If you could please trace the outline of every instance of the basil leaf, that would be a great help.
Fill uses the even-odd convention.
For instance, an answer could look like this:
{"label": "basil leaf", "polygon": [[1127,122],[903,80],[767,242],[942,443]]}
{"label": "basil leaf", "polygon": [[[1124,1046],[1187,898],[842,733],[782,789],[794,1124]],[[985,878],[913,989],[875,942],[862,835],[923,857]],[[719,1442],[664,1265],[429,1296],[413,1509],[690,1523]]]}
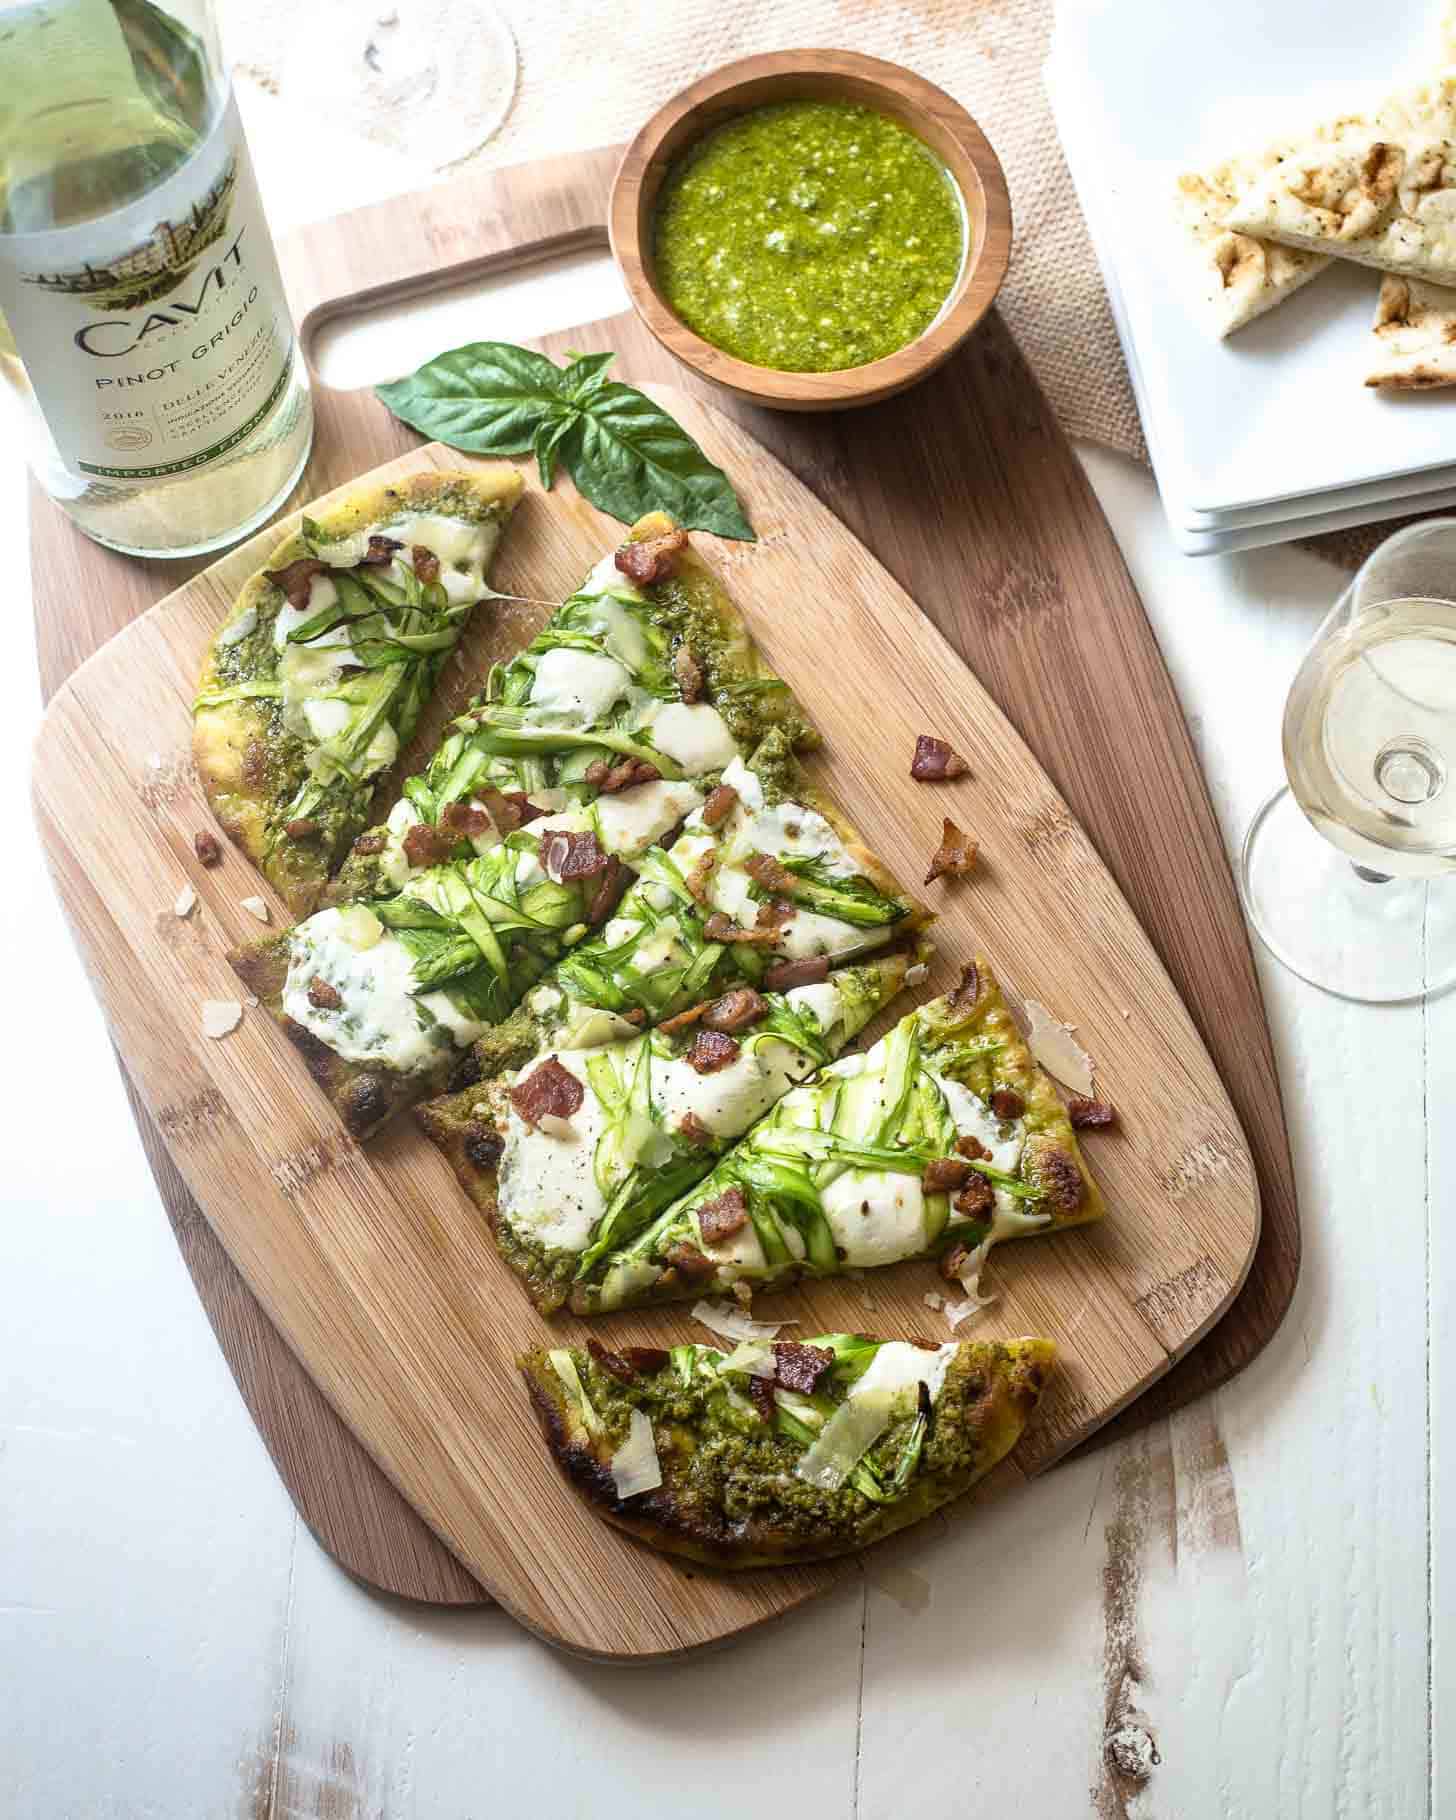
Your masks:
{"label": "basil leaf", "polygon": [[581,404],[593,393],[601,389],[606,368],[616,359],[616,354],[610,351],[602,353],[582,355],[569,350],[568,357],[570,364],[562,374],[561,387],[574,403]]}
{"label": "basil leaf", "polygon": [[458,348],[435,358],[404,379],[377,387],[377,395],[394,414],[424,434],[468,452],[505,455],[530,453],[541,424],[570,414],[570,405],[560,390],[561,372],[545,355],[504,343],[480,342]]}
{"label": "basil leaf", "polygon": [[582,414],[562,454],[580,491],[600,509],[629,523],[653,508],[665,510],[681,525],[747,541],[755,538],[726,475],[712,463],[681,426],[640,391],[619,382],[606,382],[582,404]]}
{"label": "basil leaf", "polygon": [[539,476],[543,490],[550,490],[556,460],[561,442],[574,425],[576,418],[574,414],[555,420],[549,420],[539,424],[533,443],[533,452],[537,460]]}

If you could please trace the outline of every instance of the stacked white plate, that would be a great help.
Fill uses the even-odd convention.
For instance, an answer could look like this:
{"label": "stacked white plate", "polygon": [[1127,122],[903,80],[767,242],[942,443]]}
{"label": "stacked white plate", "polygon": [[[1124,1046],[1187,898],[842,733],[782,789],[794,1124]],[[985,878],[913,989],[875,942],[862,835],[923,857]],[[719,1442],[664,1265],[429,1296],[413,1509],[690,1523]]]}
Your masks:
{"label": "stacked white plate", "polygon": [[1340,261],[1266,315],[1222,342],[1213,338],[1189,303],[1185,256],[1172,219],[1176,176],[1342,113],[1375,105],[1391,89],[1436,77],[1434,0],[1383,0],[1376,32],[1367,0],[1222,0],[1218,6],[1191,9],[1162,0],[1062,0],[1044,80],[1098,258],[1130,372],[1165,510],[1178,545],[1192,555],[1228,552],[1456,504],[1456,388],[1392,395],[1364,387],[1380,274]]}

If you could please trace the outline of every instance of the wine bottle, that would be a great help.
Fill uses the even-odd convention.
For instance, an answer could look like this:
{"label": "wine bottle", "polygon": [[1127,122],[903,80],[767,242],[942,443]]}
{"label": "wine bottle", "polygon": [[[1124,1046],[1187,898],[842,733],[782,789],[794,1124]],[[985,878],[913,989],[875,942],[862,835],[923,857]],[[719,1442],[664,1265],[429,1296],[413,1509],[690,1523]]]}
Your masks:
{"label": "wine bottle", "polygon": [[0,0],[0,377],[23,426],[31,466],[48,493],[91,538],[127,553],[181,557],[220,548],[264,522],[291,490],[307,459],[313,431],[308,385],[230,85],[221,63],[212,0]]}

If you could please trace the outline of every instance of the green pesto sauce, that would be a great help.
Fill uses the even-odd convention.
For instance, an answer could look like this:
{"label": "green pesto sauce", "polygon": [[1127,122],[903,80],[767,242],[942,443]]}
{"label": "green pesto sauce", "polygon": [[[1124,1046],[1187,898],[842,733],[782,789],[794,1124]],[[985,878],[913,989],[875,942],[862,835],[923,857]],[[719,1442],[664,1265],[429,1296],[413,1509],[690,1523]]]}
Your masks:
{"label": "green pesto sauce", "polygon": [[865,364],[905,347],[935,321],[964,263],[966,233],[961,200],[945,167],[915,135],[882,113],[849,103],[794,100],[755,109],[706,135],[671,168],[658,201],[654,254],[658,283],[670,307],[700,336],[747,362],[783,371],[833,371]]}

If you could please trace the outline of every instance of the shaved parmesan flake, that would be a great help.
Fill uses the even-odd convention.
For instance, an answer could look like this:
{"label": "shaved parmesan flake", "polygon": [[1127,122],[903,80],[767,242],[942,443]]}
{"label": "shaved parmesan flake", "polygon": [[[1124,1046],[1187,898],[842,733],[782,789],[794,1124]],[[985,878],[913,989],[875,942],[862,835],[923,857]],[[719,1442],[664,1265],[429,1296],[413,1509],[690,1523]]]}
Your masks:
{"label": "shaved parmesan flake", "polygon": [[892,1422],[893,1394],[887,1390],[855,1397],[840,1405],[794,1468],[796,1476],[819,1489],[830,1491],[838,1489]]}
{"label": "shaved parmesan flake", "polygon": [[740,1343],[733,1352],[722,1359],[718,1367],[719,1371],[741,1371],[755,1377],[771,1378],[775,1375],[776,1363],[770,1344],[763,1341],[747,1340]]}
{"label": "shaved parmesan flake", "polygon": [[661,1486],[663,1479],[651,1421],[641,1408],[632,1408],[627,1439],[611,1458],[611,1471],[618,1497],[623,1500]]}
{"label": "shaved parmesan flake", "polygon": [[197,902],[197,896],[194,889],[190,884],[186,884],[179,893],[174,904],[174,913],[179,918],[185,918],[190,915]]}
{"label": "shaved parmesan flake", "polygon": [[601,1433],[601,1421],[585,1389],[571,1353],[565,1349],[555,1349],[547,1355],[569,1398],[578,1407],[584,1426],[591,1435]]}
{"label": "shaved parmesan flake", "polygon": [[268,906],[265,900],[257,896],[251,896],[240,900],[240,907],[262,923],[267,923],[271,920]]}
{"label": "shaved parmesan flake", "polygon": [[944,1311],[950,1330],[955,1331],[965,1322],[982,1312],[986,1301],[995,1298],[969,1298],[964,1300],[947,1302]]}
{"label": "shaved parmesan flake", "polygon": [[147,762],[149,768],[154,772],[158,772],[162,769],[163,761],[161,754],[153,751],[148,757]]}
{"label": "shaved parmesan flake", "polygon": [[938,1292],[928,1291],[923,1296],[924,1304],[933,1310],[940,1310],[945,1306],[946,1298]]}
{"label": "shaved parmesan flake", "polygon": [[727,1303],[701,1300],[692,1309],[692,1317],[701,1324],[720,1336],[739,1342],[755,1340],[772,1341],[784,1325],[794,1325],[798,1322],[769,1323],[752,1320]]}
{"label": "shaved parmesan flake", "polygon": [[1028,1044],[1036,1061],[1059,1081],[1083,1096],[1090,1097],[1093,1092],[1093,1062],[1090,1056],[1074,1038],[1075,1026],[1064,1025],[1039,1001],[1029,999],[1024,1002],[1029,1022]]}
{"label": "shaved parmesan flake", "polygon": [[242,1019],[243,1006],[235,1001],[205,1000],[202,1007],[202,1021],[204,1034],[213,1039],[220,1039],[236,1028]]}
{"label": "shaved parmesan flake", "polygon": [[905,975],[905,985],[912,987],[917,986],[924,982],[930,972],[927,963],[917,963],[909,968]]}
{"label": "shaved parmesan flake", "polygon": [[244,1003],[248,1008],[257,1008],[260,1002],[259,998],[256,995],[250,994],[245,996]]}
{"label": "shaved parmesan flake", "polygon": [[945,1314],[952,1331],[998,1298],[993,1294],[983,1295],[980,1290],[980,1277],[985,1265],[990,1243],[989,1237],[969,1253],[958,1277],[965,1294],[965,1300],[946,1304]]}

